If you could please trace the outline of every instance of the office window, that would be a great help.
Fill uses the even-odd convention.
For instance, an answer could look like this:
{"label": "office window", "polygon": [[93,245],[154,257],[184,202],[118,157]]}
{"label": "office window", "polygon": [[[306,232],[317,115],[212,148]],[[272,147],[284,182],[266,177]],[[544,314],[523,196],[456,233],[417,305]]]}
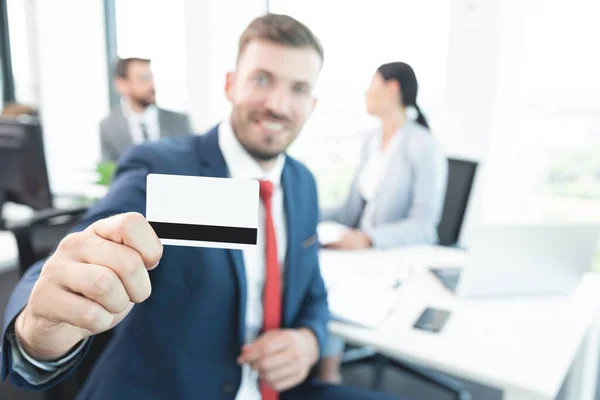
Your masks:
{"label": "office window", "polygon": [[10,86],[11,82],[9,82],[10,78],[10,73],[7,68],[10,68],[10,65],[7,65],[10,58],[10,51],[7,47],[6,44],[5,36],[8,31],[7,20],[8,20],[6,7],[4,2],[0,2],[0,111],[3,109],[5,101],[9,102],[12,90]]}
{"label": "office window", "polygon": [[30,52],[28,26],[28,18],[26,12],[27,3],[22,0],[7,0],[7,6],[9,26],[9,32],[11,51],[12,70],[15,88],[15,97],[17,102],[34,106],[37,100],[35,94],[35,85],[32,73],[32,64],[30,58]]}
{"label": "office window", "polygon": [[177,0],[164,1],[157,0],[115,0],[117,51],[120,58],[133,57],[148,58],[152,60],[152,67],[155,78],[158,106],[177,111],[185,111],[187,99],[186,80],[186,68],[185,19],[185,0]]}
{"label": "office window", "polygon": [[522,6],[526,8],[522,46],[518,55],[520,60],[518,93],[514,115],[506,116],[514,120],[514,132],[505,132],[511,142],[505,151],[506,161],[502,168],[510,178],[505,188],[506,194],[505,209],[489,210],[504,219],[528,222],[600,222],[600,100],[600,59],[592,49],[596,48],[600,30],[595,17],[600,13],[600,3],[583,0],[577,0],[568,4],[541,0],[530,0]]}
{"label": "office window", "polygon": [[301,135],[291,148],[290,153],[306,163],[316,176],[319,188],[321,204],[327,206],[341,201],[346,195],[357,165],[360,147],[364,138],[363,132],[377,123],[365,113],[364,94],[378,65],[393,61],[405,61],[414,68],[420,85],[418,102],[435,132],[445,96],[447,55],[450,23],[450,0],[398,1],[378,0],[350,2],[338,0],[325,2],[314,0],[297,1],[293,0],[269,0],[269,11],[291,15],[308,25],[321,40],[325,51],[325,64],[317,87],[318,105]]}

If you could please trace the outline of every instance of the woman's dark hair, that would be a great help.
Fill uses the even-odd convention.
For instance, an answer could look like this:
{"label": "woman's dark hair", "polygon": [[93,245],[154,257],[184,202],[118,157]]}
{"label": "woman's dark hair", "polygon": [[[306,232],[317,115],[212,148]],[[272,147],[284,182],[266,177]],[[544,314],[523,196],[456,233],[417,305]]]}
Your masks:
{"label": "woman's dark hair", "polygon": [[404,107],[413,106],[417,110],[418,114],[417,122],[426,128],[430,128],[425,118],[416,102],[418,91],[418,84],[416,76],[411,66],[403,62],[391,62],[393,63],[382,64],[377,70],[381,75],[385,81],[394,80],[399,82],[401,90],[401,103]]}

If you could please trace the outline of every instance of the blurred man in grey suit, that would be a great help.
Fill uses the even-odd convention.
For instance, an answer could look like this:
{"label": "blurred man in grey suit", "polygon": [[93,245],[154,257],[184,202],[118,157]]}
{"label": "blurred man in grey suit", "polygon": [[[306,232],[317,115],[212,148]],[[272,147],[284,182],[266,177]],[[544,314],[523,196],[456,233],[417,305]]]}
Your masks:
{"label": "blurred man in grey suit", "polygon": [[101,148],[103,161],[117,161],[123,152],[128,149],[131,145],[160,139],[169,136],[191,134],[190,122],[187,115],[158,108],[155,103],[155,87],[149,59],[127,58],[118,61],[115,71],[115,79],[116,87],[121,96],[121,106],[114,108],[111,112],[100,124]]}

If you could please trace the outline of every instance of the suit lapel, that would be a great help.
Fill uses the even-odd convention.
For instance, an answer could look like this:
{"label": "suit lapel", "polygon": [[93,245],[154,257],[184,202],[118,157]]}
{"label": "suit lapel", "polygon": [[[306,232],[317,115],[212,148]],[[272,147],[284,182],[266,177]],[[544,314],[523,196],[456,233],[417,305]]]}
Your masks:
{"label": "suit lapel", "polygon": [[[218,144],[218,127],[215,127],[206,134],[196,138],[196,149],[201,166],[201,169],[208,172],[202,175],[217,177],[227,178],[229,174],[224,158]],[[242,250],[237,250],[227,249],[228,255],[231,262],[232,268],[238,284],[239,290],[239,321],[238,325],[240,342],[240,346],[244,344],[245,332],[247,286]]]}
{"label": "suit lapel", "polygon": [[167,113],[163,110],[159,108],[157,108],[158,117],[159,129],[160,137],[162,138],[166,137],[171,136],[170,127],[169,123],[168,122],[168,117]]}
{"label": "suit lapel", "polygon": [[120,106],[114,111],[112,124],[110,124],[110,140],[112,143],[112,145],[116,151],[120,153],[126,149],[133,145],[133,140],[131,137],[131,132],[129,132],[129,123],[126,119]]}
{"label": "suit lapel", "polygon": [[113,144],[115,148],[121,151],[128,148],[133,145],[132,135],[129,128],[129,124],[127,119],[123,113],[122,108],[118,107],[114,115],[115,121],[114,125],[114,129],[112,137]]}
{"label": "suit lapel", "polygon": [[283,318],[284,326],[290,326],[291,322],[290,310],[292,310],[298,296],[297,291],[297,286],[293,283],[298,281],[299,266],[298,257],[299,244],[298,229],[300,216],[296,201],[301,197],[297,185],[293,185],[293,178],[287,162],[282,173],[282,184],[284,196],[284,203],[286,219],[287,241],[287,249],[285,261],[283,309]]}

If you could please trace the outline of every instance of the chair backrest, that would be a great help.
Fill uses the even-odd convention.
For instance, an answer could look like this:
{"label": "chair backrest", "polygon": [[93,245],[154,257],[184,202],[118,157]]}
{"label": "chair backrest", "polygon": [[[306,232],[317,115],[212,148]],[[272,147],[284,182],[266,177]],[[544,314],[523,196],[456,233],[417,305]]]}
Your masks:
{"label": "chair backrest", "polygon": [[54,209],[50,209],[37,212],[31,220],[23,221],[9,228],[14,233],[17,244],[19,260],[19,265],[21,276],[36,262],[49,256],[63,238],[80,219],[85,213],[87,209],[86,205],[63,210]]}
{"label": "chair backrest", "polygon": [[438,226],[439,245],[453,245],[457,243],[463,222],[469,199],[477,167],[477,162],[450,158],[449,161],[448,173],[448,182],[441,222]]}

